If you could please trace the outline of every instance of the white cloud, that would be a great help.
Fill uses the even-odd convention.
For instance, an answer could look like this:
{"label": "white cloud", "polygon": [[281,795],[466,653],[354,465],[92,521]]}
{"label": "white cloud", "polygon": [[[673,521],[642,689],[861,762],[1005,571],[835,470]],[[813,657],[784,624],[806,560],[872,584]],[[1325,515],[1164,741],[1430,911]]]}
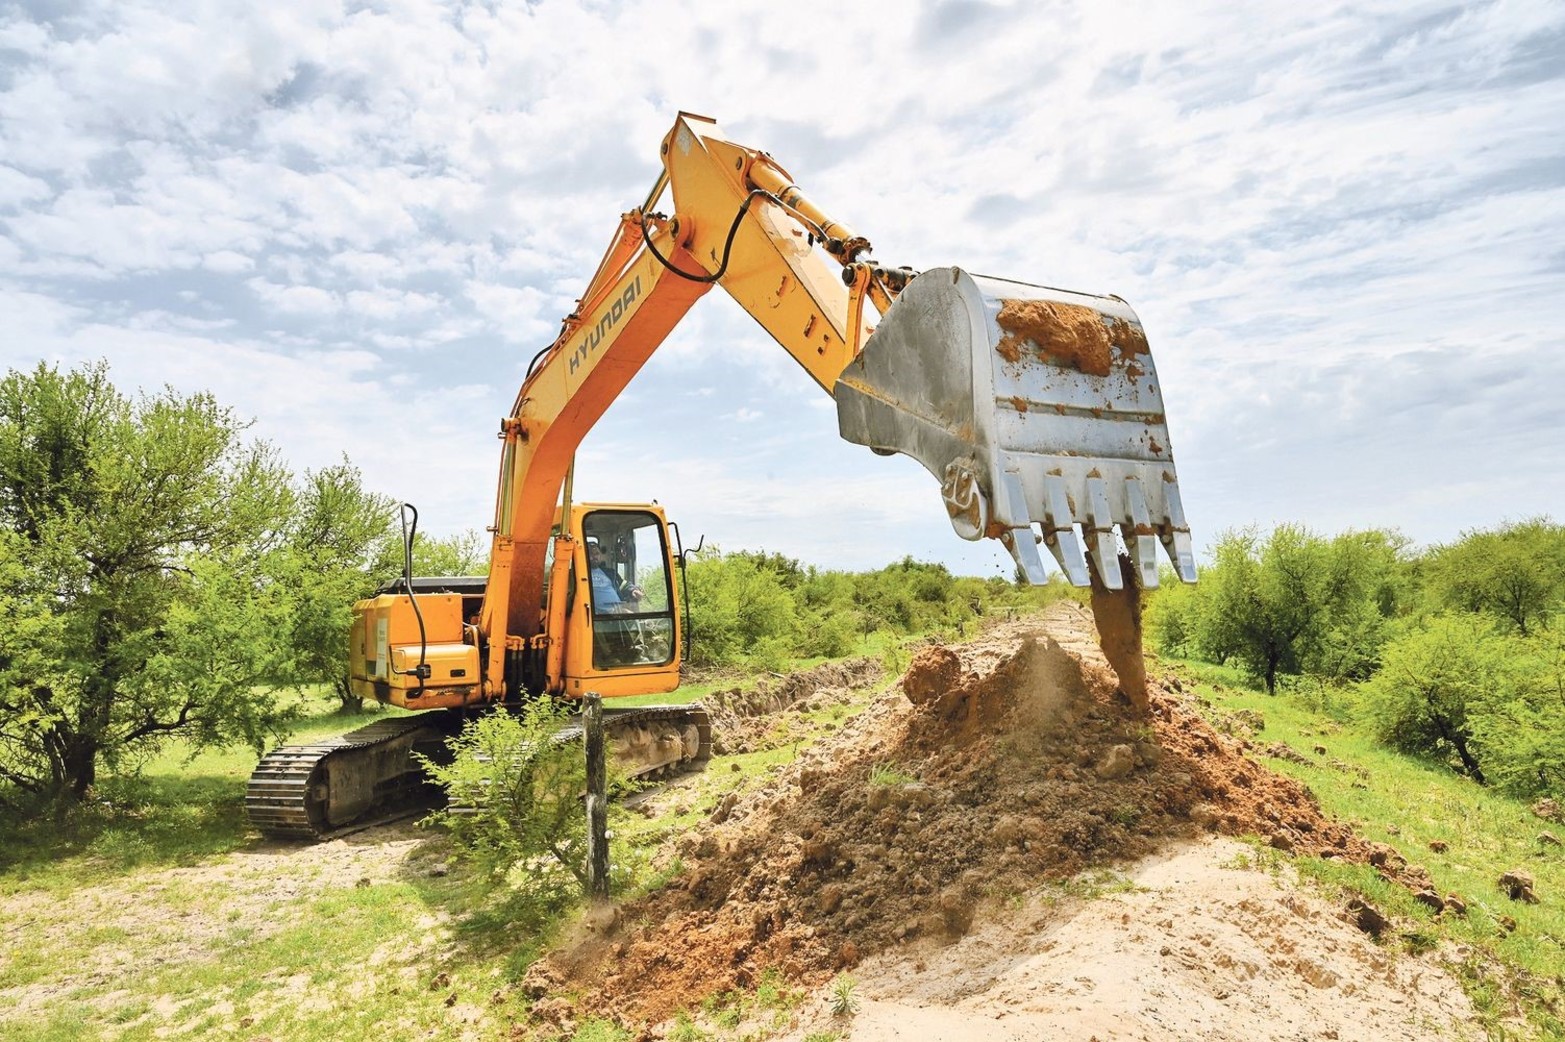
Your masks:
{"label": "white cloud", "polygon": [[[87,0],[64,23],[14,12],[0,17],[9,75],[0,91],[0,285],[9,325],[0,362],[109,357],[121,382],[212,387],[313,466],[349,450],[379,488],[440,504],[450,530],[483,523],[492,502],[494,421],[512,400],[524,366],[580,295],[621,214],[638,203],[658,170],[656,148],[677,108],[718,115],[735,138],[772,152],[826,210],[873,239],[880,259],[925,268],[945,264],[1129,298],[1152,336],[1190,511],[1204,537],[1245,520],[1316,519],[1323,525],[1396,522],[1421,540],[1565,503],[1557,394],[1565,312],[1565,172],[1554,129],[1565,95],[1556,49],[1565,18],[1556,2],[1512,0],[1452,7],[1391,1],[1260,8],[1208,0],[1135,10],[1082,3],[929,3],[889,21],[874,5],[536,2],[528,5],[279,3],[249,7]],[[700,301],[584,447],[582,459],[643,495],[674,487],[715,539],[867,564],[912,551],[970,563],[976,550],[953,541],[921,469],[834,444],[828,400],[738,306]]]}
{"label": "white cloud", "polygon": [[247,272],[254,268],[254,259],[231,250],[219,250],[205,255],[202,260],[203,266],[212,271],[222,274],[237,274]]}
{"label": "white cloud", "polygon": [[253,277],[246,283],[262,302],[283,312],[294,314],[313,315],[330,315],[338,311],[343,304],[336,294],[316,286],[294,285],[284,285]]}
{"label": "white cloud", "polygon": [[53,193],[47,182],[27,175],[8,166],[0,166],[0,208],[12,208],[24,203],[49,198]]}
{"label": "white cloud", "polygon": [[515,287],[470,280],[464,288],[464,293],[480,315],[489,320],[500,337],[513,342],[540,342],[540,347],[548,342],[558,325],[559,316],[547,306],[555,303],[549,296],[533,287]]}

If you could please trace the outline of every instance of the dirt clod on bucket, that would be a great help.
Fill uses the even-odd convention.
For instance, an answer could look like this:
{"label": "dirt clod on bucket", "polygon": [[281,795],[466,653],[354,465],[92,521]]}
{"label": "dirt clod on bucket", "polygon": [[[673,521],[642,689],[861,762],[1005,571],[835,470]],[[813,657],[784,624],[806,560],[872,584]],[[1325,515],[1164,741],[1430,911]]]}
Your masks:
{"label": "dirt clod on bucket", "polygon": [[1110,374],[1115,349],[1124,360],[1149,352],[1144,334],[1132,323],[1104,316],[1091,307],[1052,301],[1009,299],[1003,302],[996,321],[1004,334],[995,348],[1008,363],[1017,364],[1024,358],[1023,347],[1031,343],[1039,358],[1051,364],[1098,376]]}

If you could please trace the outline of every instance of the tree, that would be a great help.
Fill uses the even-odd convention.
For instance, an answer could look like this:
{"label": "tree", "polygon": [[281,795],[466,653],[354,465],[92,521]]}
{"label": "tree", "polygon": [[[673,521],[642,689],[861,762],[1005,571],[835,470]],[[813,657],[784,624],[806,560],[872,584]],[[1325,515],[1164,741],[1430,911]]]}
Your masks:
{"label": "tree", "polygon": [[1524,637],[1546,622],[1550,612],[1565,607],[1565,527],[1551,522],[1548,518],[1537,518],[1502,525],[1494,530],[1469,530],[1454,543],[1431,550],[1425,568],[1429,592],[1439,609],[1490,613],[1504,620]]}
{"label": "tree", "polygon": [[1365,680],[1378,668],[1380,651],[1389,638],[1393,622],[1411,600],[1411,562],[1407,551],[1411,542],[1397,531],[1373,530],[1349,531],[1330,539],[1328,554],[1333,599],[1324,616],[1318,636],[1307,644],[1300,659],[1303,672],[1334,681]]}
{"label": "tree", "polygon": [[[414,573],[421,576],[444,576],[448,577],[484,575],[488,573],[490,545],[474,530],[468,529],[453,535],[439,538],[419,537],[414,545]],[[401,558],[398,556],[395,575],[401,573]],[[398,541],[398,555],[401,551]]]}
{"label": "tree", "polygon": [[515,714],[491,713],[470,722],[451,743],[451,762],[423,761],[432,778],[447,789],[450,807],[434,819],[448,825],[461,850],[492,876],[503,878],[519,873],[518,887],[524,897],[543,907],[558,907],[586,887],[586,820],[580,801],[587,782],[585,760],[580,744],[559,741],[558,734],[569,722],[567,711],[544,700],[534,700]]}
{"label": "tree", "polygon": [[699,665],[733,665],[760,656],[764,668],[773,668],[783,663],[794,644],[797,622],[796,603],[784,583],[784,574],[769,565],[763,565],[755,555],[738,554],[724,555],[715,547],[692,559],[687,570],[687,598],[690,607],[692,662]]}
{"label": "tree", "polygon": [[1334,545],[1298,525],[1280,525],[1263,541],[1254,530],[1225,533],[1216,545],[1214,562],[1203,575],[1198,611],[1199,643],[1218,660],[1234,658],[1263,680],[1269,693],[1274,693],[1279,672],[1296,673],[1327,631],[1331,615],[1365,595],[1364,577],[1355,567],[1356,555],[1336,551]]}
{"label": "tree", "polygon": [[182,731],[198,743],[246,742],[256,745],[279,731],[288,712],[257,687],[283,661],[279,635],[286,631],[287,590],[269,577],[294,500],[287,474],[265,443],[244,441],[245,424],[207,395],[181,396],[171,390],[132,401],[115,391],[101,362],[66,374],[43,364],[30,373],[10,372],[0,387],[0,591],[14,620],[0,647],[0,798],[13,806],[29,796],[67,803],[87,795],[103,762],[112,765]]}
{"label": "tree", "polygon": [[387,497],[365,491],[359,471],[345,459],[341,463],[305,474],[294,515],[286,530],[285,553],[278,555],[276,578],[287,587],[292,602],[288,647],[292,656],[290,672],[296,683],[330,683],[345,711],[358,712],[363,701],[350,690],[346,666],[353,605],[401,571],[401,541],[394,529],[393,502]]}
{"label": "tree", "polygon": [[1487,688],[1469,710],[1473,736],[1480,749],[1486,779],[1513,794],[1528,798],[1542,794],[1565,796],[1565,635],[1556,623],[1531,637],[1512,640],[1507,650],[1505,674],[1509,682]]}
{"label": "tree", "polygon": [[1188,585],[1180,581],[1172,567],[1165,565],[1160,568],[1159,585],[1155,590],[1145,591],[1144,627],[1158,651],[1165,655],[1176,657],[1198,657],[1204,652],[1199,643],[1201,626],[1198,616],[1202,606],[1201,587]]}
{"label": "tree", "polygon": [[1495,633],[1492,621],[1475,614],[1455,613],[1434,616],[1385,647],[1380,671],[1364,686],[1365,700],[1379,739],[1397,749],[1458,760],[1461,771],[1481,783],[1486,779],[1479,746],[1474,740],[1473,718],[1483,705],[1503,705],[1512,701],[1514,687],[1510,664],[1516,650],[1510,641]]}

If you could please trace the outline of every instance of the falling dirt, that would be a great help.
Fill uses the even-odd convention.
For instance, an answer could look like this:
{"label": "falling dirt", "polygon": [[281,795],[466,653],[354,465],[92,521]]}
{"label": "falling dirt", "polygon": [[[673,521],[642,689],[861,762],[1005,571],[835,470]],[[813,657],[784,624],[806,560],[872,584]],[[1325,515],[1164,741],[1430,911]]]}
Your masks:
{"label": "falling dirt", "polygon": [[1094,561],[1089,554],[1088,569],[1091,586],[1091,608],[1102,651],[1118,678],[1120,691],[1127,697],[1138,714],[1145,714],[1149,706],[1145,661],[1143,651],[1140,592],[1135,569],[1129,556],[1122,553],[1111,566],[1119,569],[1122,585],[1120,590],[1111,590],[1103,583]]}
{"label": "falling dirt", "polygon": [[1091,307],[1046,301],[1010,299],[1004,301],[996,319],[1004,334],[995,348],[1004,360],[1014,365],[1022,361],[1024,344],[1032,343],[1040,357],[1056,366],[1072,368],[1091,375],[1108,376],[1114,360],[1111,348],[1117,351],[1127,376],[1133,381],[1146,371],[1131,360],[1136,356],[1148,354],[1149,350],[1143,331],[1135,324],[1118,318],[1106,317]]}
{"label": "falling dirt", "polygon": [[945,946],[957,942],[998,902],[1070,880],[1084,870],[1125,863],[1206,833],[1257,834],[1278,849],[1375,864],[1389,879],[1414,874],[1393,851],[1372,846],[1326,816],[1304,785],[1273,773],[1245,755],[1249,743],[1214,731],[1179,692],[1152,681],[1145,717],[1125,711],[1114,673],[1096,648],[1087,611],[1069,602],[1053,607],[1041,623],[1017,623],[971,645],[930,647],[916,655],[902,682],[759,789],[737,800],[676,844],[682,871],[665,889],[621,908],[612,924],[558,953],[538,969],[542,980],[569,981],[582,1006],[652,1023],[721,990],[752,985],[771,967],[804,984],[819,983],[873,955],[909,945]]}

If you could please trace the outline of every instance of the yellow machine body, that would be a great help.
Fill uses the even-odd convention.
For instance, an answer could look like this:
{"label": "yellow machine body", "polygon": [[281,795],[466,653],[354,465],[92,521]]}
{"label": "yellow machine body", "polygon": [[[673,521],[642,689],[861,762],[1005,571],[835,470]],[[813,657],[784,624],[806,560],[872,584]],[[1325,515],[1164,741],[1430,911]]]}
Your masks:
{"label": "yellow machine body", "polygon": [[[355,617],[350,636],[350,689],[359,697],[410,708],[440,708],[479,703],[480,668],[477,645],[464,643],[463,597],[457,593],[418,594],[416,610],[413,597],[406,593],[384,593],[354,604]],[[419,663],[426,665],[428,676],[420,676]]]}
{"label": "yellow machine body", "polygon": [[[665,514],[657,504],[580,504],[556,511],[537,635],[511,648],[516,698],[545,693],[577,698],[592,690],[607,698],[673,691],[678,685],[683,635],[677,567]],[[497,700],[482,693],[478,617],[482,580],[418,579],[411,592],[400,588],[356,603],[350,642],[350,686],[358,696],[412,709],[461,707]]]}

